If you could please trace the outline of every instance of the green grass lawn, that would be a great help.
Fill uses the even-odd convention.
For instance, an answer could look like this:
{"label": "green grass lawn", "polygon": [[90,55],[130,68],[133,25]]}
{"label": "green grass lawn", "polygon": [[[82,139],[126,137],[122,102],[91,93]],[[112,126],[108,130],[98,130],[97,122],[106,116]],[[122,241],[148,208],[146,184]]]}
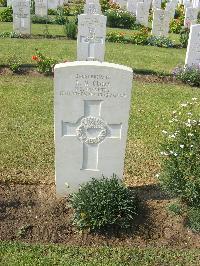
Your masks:
{"label": "green grass lawn", "polygon": [[183,250],[147,248],[148,249],[128,248],[114,248],[108,247],[96,248],[68,247],[48,245],[44,246],[40,245],[33,245],[13,243],[7,243],[3,242],[0,247],[0,259],[1,265],[8,266],[26,265],[27,266],[38,265],[42,266],[51,265],[97,266],[123,266],[129,265],[136,266],[153,266],[157,265],[182,266],[195,266],[199,265],[200,258],[200,254],[199,250]]}
{"label": "green grass lawn", "polygon": [[[184,64],[186,49],[178,49],[162,48],[147,46],[143,46],[128,44],[110,43],[106,43],[106,54],[105,61],[112,62],[129,66],[135,69],[140,69],[150,71],[155,71],[159,72],[170,73],[176,66],[180,64]],[[22,63],[34,63],[31,58],[35,52],[35,48],[39,48],[45,55],[50,56],[58,60],[59,62],[67,60],[71,61],[76,59],[76,41],[68,40],[44,39],[14,39],[6,38],[4,39],[0,39],[0,65],[7,64],[14,57],[19,58]]]}
{"label": "green grass lawn", "polygon": [[[17,182],[34,183],[40,182],[54,183],[54,154],[53,131],[53,79],[49,77],[37,76],[13,75],[5,75],[0,77],[0,86],[1,122],[0,126],[1,138],[0,152],[1,156],[0,166],[1,172],[1,179]],[[126,178],[129,184],[142,181],[147,183],[152,179],[159,169],[159,156],[158,147],[161,136],[161,130],[165,128],[171,112],[176,108],[178,104],[187,100],[193,97],[200,97],[200,92],[198,89],[183,85],[148,83],[134,82],[129,125],[127,152],[127,157],[125,165]]]}

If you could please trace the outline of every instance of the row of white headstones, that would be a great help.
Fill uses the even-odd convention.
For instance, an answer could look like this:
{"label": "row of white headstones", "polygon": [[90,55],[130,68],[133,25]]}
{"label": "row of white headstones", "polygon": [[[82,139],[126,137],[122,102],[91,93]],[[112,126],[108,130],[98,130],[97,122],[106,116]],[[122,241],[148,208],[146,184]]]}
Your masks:
{"label": "row of white headstones", "polygon": [[[132,8],[132,14],[136,15],[136,20],[140,25],[148,26],[149,11],[152,4],[153,10],[152,35],[157,36],[163,36],[167,37],[169,32],[169,28],[170,22],[174,17],[175,11],[177,4],[177,0],[172,0],[167,3],[165,10],[157,7],[161,4],[161,0],[159,3],[151,0],[148,0],[144,2],[137,2],[140,0],[132,0],[131,4],[132,3],[137,3],[133,12]],[[25,34],[30,34],[31,29],[30,10],[30,5],[29,0],[13,0],[13,14],[14,18],[13,23],[13,28],[15,32]],[[185,15],[184,26],[189,27],[197,22],[197,16],[200,8],[195,8],[188,5],[185,9]],[[47,16],[48,10],[48,0],[35,0],[35,14],[39,16]],[[101,9],[97,2],[92,1],[87,11],[88,14],[101,14]],[[86,6],[88,6],[88,2]]]}
{"label": "row of white headstones", "polygon": [[[99,178],[103,175],[109,177],[115,174],[121,179],[123,175],[124,159],[128,125],[128,120],[133,76],[132,69],[128,67],[104,62],[106,30],[106,22],[107,18],[101,14],[101,8],[98,0],[87,0],[84,9],[84,14],[78,15],[77,57],[77,62],[69,62],[56,65],[54,73],[55,89],[55,159],[57,195],[62,196],[77,190],[81,184],[89,181],[92,177]],[[197,65],[200,63],[200,25],[192,25],[186,59],[186,64]],[[23,10],[29,7],[23,5],[24,1],[20,0],[18,3]]]}
{"label": "row of white headstones", "polygon": [[[145,1],[139,0],[114,0],[120,7],[128,11],[136,16],[136,21],[142,25],[147,27],[148,25],[149,11],[151,7],[153,10],[152,34],[156,36],[160,35],[167,36],[169,31],[169,26],[170,22],[174,17],[176,7],[178,3],[178,0],[172,0],[167,2],[165,10],[161,9],[161,0],[143,0]],[[194,0],[191,3],[189,0],[183,2],[185,9],[185,15],[184,26],[189,28],[191,24],[196,24],[198,12],[200,9],[200,0]]]}

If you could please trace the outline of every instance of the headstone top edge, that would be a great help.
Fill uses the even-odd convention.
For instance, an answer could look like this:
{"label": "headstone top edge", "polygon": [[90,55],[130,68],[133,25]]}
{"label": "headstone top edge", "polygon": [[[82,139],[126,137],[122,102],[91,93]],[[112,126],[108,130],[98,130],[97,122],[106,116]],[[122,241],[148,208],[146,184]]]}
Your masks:
{"label": "headstone top edge", "polygon": [[79,66],[98,66],[114,68],[121,70],[129,71],[129,72],[133,73],[133,69],[129,67],[123,65],[106,62],[92,61],[75,61],[73,62],[69,62],[56,64],[54,68],[55,70],[55,71],[59,69],[64,68]]}

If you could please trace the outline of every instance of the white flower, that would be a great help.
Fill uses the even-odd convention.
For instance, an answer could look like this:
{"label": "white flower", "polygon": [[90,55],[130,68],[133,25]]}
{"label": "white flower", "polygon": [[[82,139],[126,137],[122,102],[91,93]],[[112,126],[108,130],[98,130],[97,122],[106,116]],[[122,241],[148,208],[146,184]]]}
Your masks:
{"label": "white flower", "polygon": [[164,134],[165,134],[169,133],[165,130],[162,130],[163,135]]}
{"label": "white flower", "polygon": [[173,135],[169,135],[169,138],[176,138],[176,134],[171,134]]}
{"label": "white flower", "polygon": [[183,107],[187,107],[188,103],[184,103],[180,105]]}
{"label": "white flower", "polygon": [[190,112],[188,112],[188,115],[191,116],[193,114]]}
{"label": "white flower", "polygon": [[181,147],[183,150],[184,146],[185,145],[180,145],[180,149]]}
{"label": "white flower", "polygon": [[174,153],[174,156],[177,157],[179,155],[176,153]]}
{"label": "white flower", "polygon": [[168,156],[168,153],[164,152],[162,152],[159,154],[166,156]]}
{"label": "white flower", "polygon": [[193,146],[194,145],[190,145],[191,149]]}
{"label": "white flower", "polygon": [[192,133],[188,133],[188,136],[194,136],[194,134]]}
{"label": "white flower", "polygon": [[176,114],[177,111],[175,110],[171,113]]}
{"label": "white flower", "polygon": [[154,176],[157,178],[161,175],[158,173]]}
{"label": "white flower", "polygon": [[191,99],[194,101],[196,101],[198,99],[194,97],[194,98]]}

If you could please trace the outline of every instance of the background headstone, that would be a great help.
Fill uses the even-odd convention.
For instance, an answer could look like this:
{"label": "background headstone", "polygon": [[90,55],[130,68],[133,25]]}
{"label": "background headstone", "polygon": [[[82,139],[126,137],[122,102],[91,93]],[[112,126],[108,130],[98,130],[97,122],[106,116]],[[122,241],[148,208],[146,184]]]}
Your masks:
{"label": "background headstone", "polygon": [[65,63],[56,65],[54,74],[55,80],[55,129],[56,181],[57,195],[63,196],[67,193],[77,191],[80,185],[94,178],[102,178],[102,175],[109,177],[115,174],[122,179],[123,172],[130,103],[132,84],[132,69],[127,67],[108,63],[101,63],[97,62],[79,62]]}
{"label": "background headstone", "polygon": [[173,19],[174,19],[175,12],[177,4],[177,0],[173,0],[169,2],[166,4],[166,6],[165,11],[169,12],[170,16],[170,20]]}
{"label": "background headstone", "polygon": [[161,2],[163,1],[159,0],[153,0],[152,3],[152,8],[153,10],[158,9],[162,8],[161,7]]}
{"label": "background headstone", "polygon": [[48,0],[48,9],[54,9],[54,10],[58,8],[59,2],[58,4],[58,0]]}
{"label": "background headstone", "polygon": [[127,0],[127,11],[128,11],[134,15],[136,15],[137,3],[142,1],[138,0]]}
{"label": "background headstone", "polygon": [[146,26],[144,27],[148,27],[148,23],[149,11],[149,6],[147,2],[139,2],[137,3],[136,18],[136,22],[140,24]]}
{"label": "background headstone", "polygon": [[86,4],[84,6],[84,14],[102,14],[101,7],[101,5],[100,5],[98,0],[86,0]]}
{"label": "background headstone", "polygon": [[12,0],[7,0],[7,7],[12,6]]}
{"label": "background headstone", "polygon": [[163,36],[167,37],[168,35],[169,30],[170,16],[169,12],[161,9],[155,9],[153,13],[152,30],[152,35],[159,36]]}
{"label": "background headstone", "polygon": [[30,9],[30,1],[28,0],[13,0],[13,31],[17,33],[24,34],[30,34],[31,32],[31,28]]}
{"label": "background headstone", "polygon": [[200,66],[200,24],[196,24],[198,25],[192,25],[190,29],[190,33],[188,43],[186,57],[185,61],[185,65],[189,66]]}
{"label": "background headstone", "polygon": [[106,16],[102,15],[92,15],[82,14],[78,16],[78,26],[77,47],[77,60],[82,61],[104,61],[105,49],[106,27],[106,20],[107,20]]}
{"label": "background headstone", "polygon": [[184,27],[189,28],[190,28],[191,25],[196,24],[197,20],[198,10],[197,8],[189,7],[187,9],[186,7],[185,16],[184,23]]}
{"label": "background headstone", "polygon": [[47,16],[48,14],[48,0],[35,0],[35,15],[40,16]]}

